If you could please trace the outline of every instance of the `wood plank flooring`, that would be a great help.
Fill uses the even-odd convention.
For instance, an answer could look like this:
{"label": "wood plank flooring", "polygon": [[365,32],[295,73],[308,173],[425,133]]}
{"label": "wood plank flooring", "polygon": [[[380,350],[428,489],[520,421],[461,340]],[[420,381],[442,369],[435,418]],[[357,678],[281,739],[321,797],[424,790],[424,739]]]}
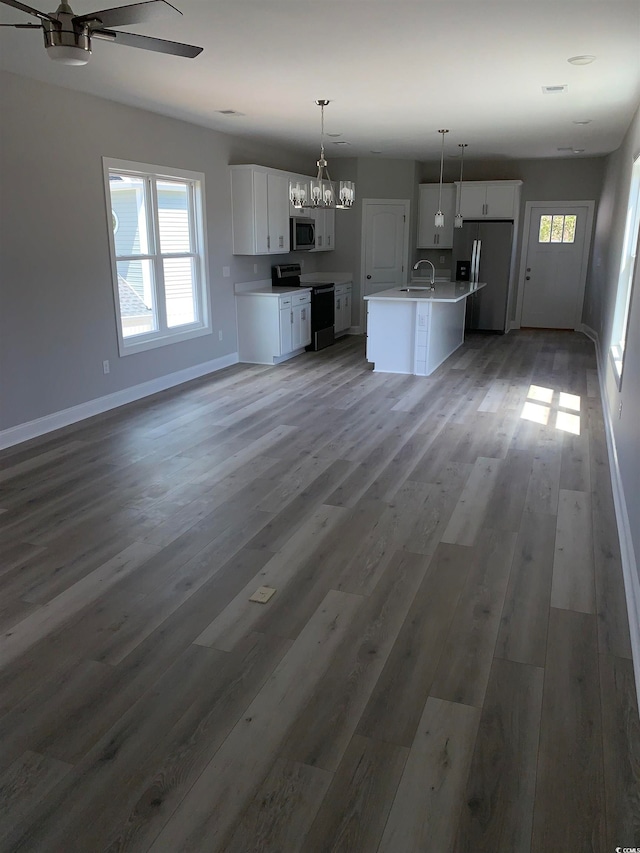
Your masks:
{"label": "wood plank flooring", "polygon": [[[578,333],[524,331],[501,337],[474,335],[429,378],[374,374],[364,359],[364,339],[354,337],[274,367],[240,365],[0,453],[0,851],[206,853],[356,853],[603,853],[640,844],[640,732],[622,577],[593,345]],[[247,600],[263,584],[277,589],[267,605]]]}

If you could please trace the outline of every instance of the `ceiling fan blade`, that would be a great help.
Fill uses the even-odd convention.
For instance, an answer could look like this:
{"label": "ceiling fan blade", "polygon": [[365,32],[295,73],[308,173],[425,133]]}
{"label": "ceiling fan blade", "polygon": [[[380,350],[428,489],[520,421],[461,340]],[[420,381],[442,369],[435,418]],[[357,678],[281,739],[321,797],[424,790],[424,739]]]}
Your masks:
{"label": "ceiling fan blade", "polygon": [[42,29],[42,25],[26,23],[27,24],[0,24],[0,27],[7,27],[22,28],[26,29],[29,28]]}
{"label": "ceiling fan blade", "polygon": [[57,20],[49,14],[44,13],[18,1],[19,0],[0,0],[4,4],[20,10],[27,13],[35,16],[42,20]]}
{"label": "ceiling fan blade", "polygon": [[121,26],[148,22],[169,15],[182,15],[180,11],[165,0],[144,0],[146,1],[125,6],[102,10],[72,18],[74,23],[87,24],[91,27],[103,29],[108,29]]}
{"label": "ceiling fan blade", "polygon": [[92,31],[92,37],[116,42],[123,45],[189,58],[194,58],[202,52],[204,48],[191,45],[125,32],[101,30]]}

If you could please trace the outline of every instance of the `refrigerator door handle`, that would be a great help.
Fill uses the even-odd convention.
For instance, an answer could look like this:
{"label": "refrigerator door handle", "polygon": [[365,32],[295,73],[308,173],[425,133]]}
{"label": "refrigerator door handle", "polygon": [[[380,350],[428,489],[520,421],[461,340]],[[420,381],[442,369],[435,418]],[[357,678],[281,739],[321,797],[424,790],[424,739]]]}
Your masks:
{"label": "refrigerator door handle", "polygon": [[477,242],[476,257],[476,275],[475,280],[477,284],[480,278],[479,271],[481,256],[482,240],[478,238]]}
{"label": "refrigerator door handle", "polygon": [[478,247],[478,240],[473,240],[471,264],[470,277],[471,283],[477,283],[476,270],[476,262]]}

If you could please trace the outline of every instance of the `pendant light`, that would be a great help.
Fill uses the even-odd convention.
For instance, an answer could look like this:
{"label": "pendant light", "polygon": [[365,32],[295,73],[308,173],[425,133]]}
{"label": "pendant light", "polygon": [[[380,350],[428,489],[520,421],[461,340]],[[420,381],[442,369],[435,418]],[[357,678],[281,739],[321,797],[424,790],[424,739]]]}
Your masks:
{"label": "pendant light", "polygon": [[321,107],[321,124],[320,157],[317,162],[318,170],[316,178],[310,180],[310,192],[307,198],[306,187],[302,186],[299,181],[290,182],[290,200],[294,207],[301,209],[329,208],[348,209],[353,207],[355,200],[355,183],[351,181],[340,181],[339,186],[338,198],[336,200],[335,189],[330,177],[324,149],[324,108],[330,103],[327,99],[316,100],[317,105]]}
{"label": "pendant light", "polygon": [[455,228],[463,228],[463,217],[461,213],[462,182],[463,172],[463,165],[464,151],[468,144],[461,143],[457,146],[461,148],[461,160],[460,179],[458,197],[458,209],[455,217],[454,224]]}
{"label": "pendant light", "polygon": [[439,129],[438,131],[442,136],[441,158],[440,169],[440,176],[439,199],[438,211],[435,215],[435,228],[443,228],[445,224],[445,219],[441,209],[443,178],[444,143],[445,134],[450,131],[447,129]]}

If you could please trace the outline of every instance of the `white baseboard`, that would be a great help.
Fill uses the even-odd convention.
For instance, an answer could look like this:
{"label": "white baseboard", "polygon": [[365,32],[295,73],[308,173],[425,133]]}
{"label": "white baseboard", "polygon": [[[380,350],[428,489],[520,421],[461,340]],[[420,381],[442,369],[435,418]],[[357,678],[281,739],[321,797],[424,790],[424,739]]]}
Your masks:
{"label": "white baseboard", "polygon": [[634,550],[626,501],[619,466],[610,411],[607,403],[604,371],[598,333],[583,323],[580,330],[594,342],[596,351],[599,385],[604,418],[606,439],[609,458],[615,512],[619,537],[626,600],[637,698],[640,708],[640,578],[638,574],[638,566]]}
{"label": "white baseboard", "polygon": [[0,432],[0,449],[7,448],[85,419],[168,389],[232,365],[238,363],[238,352],[231,354],[172,373],[86,402],[7,429]]}

